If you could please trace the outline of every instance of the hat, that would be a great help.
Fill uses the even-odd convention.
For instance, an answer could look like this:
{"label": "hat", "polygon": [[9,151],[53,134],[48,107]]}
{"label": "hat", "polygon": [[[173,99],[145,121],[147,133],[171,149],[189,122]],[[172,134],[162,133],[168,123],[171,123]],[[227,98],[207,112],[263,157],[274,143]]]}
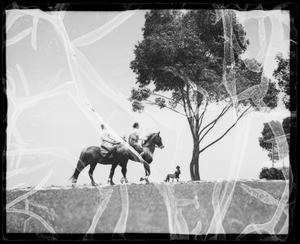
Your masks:
{"label": "hat", "polygon": [[177,166],[176,169],[179,169],[180,167],[181,166]]}

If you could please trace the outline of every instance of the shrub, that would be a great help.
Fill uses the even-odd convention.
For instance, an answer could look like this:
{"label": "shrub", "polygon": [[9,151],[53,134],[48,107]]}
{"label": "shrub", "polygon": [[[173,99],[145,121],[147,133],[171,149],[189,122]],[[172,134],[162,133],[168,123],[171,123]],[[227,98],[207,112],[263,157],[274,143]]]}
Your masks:
{"label": "shrub", "polygon": [[285,167],[281,169],[273,168],[275,167],[270,168],[264,167],[261,171],[259,177],[260,179],[273,180],[284,180],[289,178],[289,171],[287,167]]}

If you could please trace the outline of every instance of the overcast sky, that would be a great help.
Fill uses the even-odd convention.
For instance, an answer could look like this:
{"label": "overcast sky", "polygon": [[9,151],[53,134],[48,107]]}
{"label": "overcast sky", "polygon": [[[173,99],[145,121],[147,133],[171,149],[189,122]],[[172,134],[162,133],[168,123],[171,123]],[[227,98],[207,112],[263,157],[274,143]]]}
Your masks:
{"label": "overcast sky", "polygon": [[[160,131],[165,149],[156,149],[151,167],[151,181],[162,182],[168,173],[173,173],[178,164],[181,168],[181,181],[190,180],[189,165],[192,153],[192,137],[186,118],[169,111],[147,106],[142,114],[132,112],[129,98],[131,89],[135,86],[136,76],[128,65],[134,58],[133,48],[142,38],[142,28],[145,22],[145,10],[131,11],[125,14],[117,12],[76,12],[68,11],[60,16],[63,20],[61,25],[50,17],[31,10],[27,11],[12,10],[8,11],[7,32],[8,115],[7,146],[8,150],[7,163],[8,176],[7,188],[34,186],[47,177],[46,185],[65,185],[75,169],[81,150],[86,147],[99,144],[99,134],[101,121],[105,123],[118,135],[128,137],[134,122],[139,122],[143,133],[147,134]],[[238,124],[227,136],[200,155],[200,172],[201,180],[216,180],[233,178],[246,179],[257,179],[261,168],[272,165],[266,153],[258,144],[258,139],[263,128],[263,123],[274,119],[281,120],[290,114],[280,102],[279,107],[271,114],[253,113],[242,119]],[[264,64],[266,75],[270,78],[276,66],[274,58],[279,51],[285,54],[289,48],[289,14],[284,11],[253,11],[238,13],[239,20],[243,22],[250,44],[245,57],[253,57]],[[127,177],[129,181],[137,183],[144,172],[142,164],[129,161]],[[222,134],[234,120],[233,114],[229,113],[207,138],[206,143]],[[94,179],[100,183],[107,183],[110,167],[98,164],[94,173]],[[89,183],[88,166],[79,177],[78,184]],[[265,33],[268,46],[267,50],[260,48],[260,36]],[[218,109],[210,108],[206,123],[218,113]],[[118,183],[121,177],[120,166],[115,171],[114,181]],[[84,101],[89,103],[98,114],[94,113]],[[263,15],[265,19],[258,24]]]}

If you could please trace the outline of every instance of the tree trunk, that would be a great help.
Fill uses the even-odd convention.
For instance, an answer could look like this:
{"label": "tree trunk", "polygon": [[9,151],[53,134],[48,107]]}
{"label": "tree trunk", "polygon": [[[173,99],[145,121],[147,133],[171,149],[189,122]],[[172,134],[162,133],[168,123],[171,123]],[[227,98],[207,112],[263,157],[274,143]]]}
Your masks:
{"label": "tree trunk", "polygon": [[191,178],[193,181],[197,181],[200,180],[199,167],[199,151],[200,153],[199,146],[199,138],[196,136],[194,136],[193,139],[193,150],[192,159],[190,165],[190,170]]}

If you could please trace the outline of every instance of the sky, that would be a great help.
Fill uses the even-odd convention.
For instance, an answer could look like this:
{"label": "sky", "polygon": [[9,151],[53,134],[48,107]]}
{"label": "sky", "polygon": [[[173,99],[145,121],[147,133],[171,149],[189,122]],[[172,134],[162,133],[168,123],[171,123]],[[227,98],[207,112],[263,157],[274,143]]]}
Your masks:
{"label": "sky", "polygon": [[[36,186],[41,182],[46,185],[66,185],[74,170],[81,151],[88,146],[100,144],[100,124],[105,123],[114,134],[128,137],[134,122],[139,122],[143,135],[159,131],[165,148],[155,150],[154,160],[151,164],[151,181],[160,182],[164,180],[167,174],[174,172],[177,165],[181,167],[181,182],[190,180],[189,165],[192,154],[192,138],[186,118],[171,111],[148,106],[143,113],[133,113],[129,100],[131,88],[136,87],[136,76],[128,65],[134,58],[134,49],[138,42],[142,40],[142,29],[144,25],[146,10],[129,11],[125,13],[115,12],[75,12],[69,11],[58,14],[38,12],[31,10],[12,10],[8,12],[6,59],[8,80],[7,85],[8,104],[7,153],[7,189],[31,186]],[[261,135],[263,124],[271,120],[281,120],[290,114],[280,102],[279,107],[269,114],[257,112],[246,116],[220,141],[200,155],[199,168],[201,180],[257,179],[261,168],[265,166],[270,167],[271,163],[266,152],[259,146],[258,139]],[[238,18],[244,25],[250,45],[244,57],[253,57],[264,64],[266,74],[270,79],[276,66],[274,56],[281,51],[285,56],[289,48],[289,14],[285,11],[262,11],[238,12]],[[208,143],[222,134],[235,119],[231,110],[203,143]],[[127,175],[129,182],[138,183],[145,170],[140,163],[129,161]],[[94,178],[97,183],[106,184],[111,166],[98,164],[94,172]],[[210,107],[204,122],[209,122],[221,109],[217,107]],[[79,175],[78,184],[89,183],[88,167]],[[121,176],[121,168],[117,166],[114,177],[115,183],[119,183]],[[266,36],[267,48],[261,48],[262,35]],[[288,166],[288,158],[284,164]]]}

